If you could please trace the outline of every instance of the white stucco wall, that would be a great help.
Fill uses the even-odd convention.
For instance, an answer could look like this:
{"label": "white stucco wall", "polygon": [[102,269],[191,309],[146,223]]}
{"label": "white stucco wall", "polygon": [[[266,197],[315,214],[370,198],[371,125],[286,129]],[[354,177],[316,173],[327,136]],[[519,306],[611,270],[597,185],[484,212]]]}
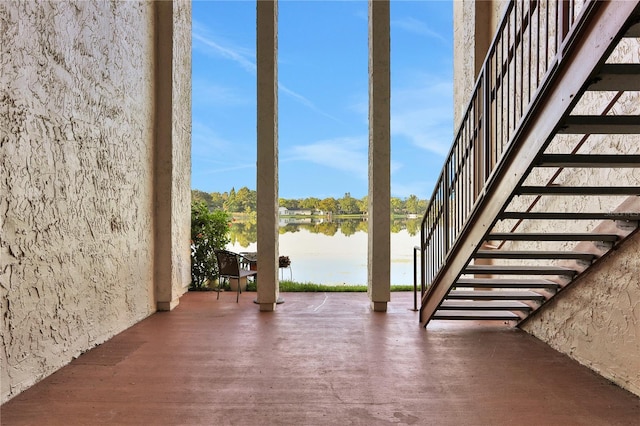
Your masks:
{"label": "white stucco wall", "polygon": [[180,0],[174,2],[173,24],[174,26],[172,95],[173,149],[172,159],[174,172],[171,180],[172,192],[172,212],[171,216],[173,237],[172,245],[174,252],[172,256],[172,292],[177,296],[184,294],[188,289],[191,279],[191,249],[189,244],[191,232],[191,138],[192,129],[191,110],[192,91],[191,66],[192,9],[190,0]]}
{"label": "white stucco wall", "polygon": [[604,262],[590,270],[585,277],[574,286],[569,288],[549,304],[546,309],[526,324],[523,328],[559,351],[564,353],[628,390],[640,396],[640,280],[638,276],[640,269],[640,235],[637,234],[626,242]]}
{"label": "white stucco wall", "polygon": [[[484,0],[480,2],[473,0],[454,0],[453,5],[453,38],[454,60],[454,131],[458,130],[474,88],[480,69],[487,53],[494,34],[502,16],[507,0]],[[479,24],[475,25],[478,19]]]}
{"label": "white stucco wall", "polygon": [[[78,2],[0,2],[0,322],[1,401],[7,400],[91,348],[156,311],[154,288],[154,23],[154,4],[149,2]],[[176,130],[178,143],[174,168],[185,167],[176,183],[180,196],[174,208],[177,223],[171,234],[177,243],[176,281],[171,284],[180,292],[188,283],[188,211],[190,107],[176,114],[181,124]],[[176,84],[179,101],[188,106],[190,61],[173,78],[186,83]],[[189,33],[180,36],[188,45],[179,48],[190,51],[190,5],[185,4],[180,28]]]}

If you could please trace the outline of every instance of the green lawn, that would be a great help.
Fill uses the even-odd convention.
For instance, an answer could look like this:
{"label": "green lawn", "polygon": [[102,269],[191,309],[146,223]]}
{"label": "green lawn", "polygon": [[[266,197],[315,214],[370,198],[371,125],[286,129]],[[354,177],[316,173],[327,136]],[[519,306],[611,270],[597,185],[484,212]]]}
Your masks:
{"label": "green lawn", "polygon": [[[306,283],[292,281],[284,280],[279,282],[279,288],[280,292],[367,292],[367,285],[324,285],[306,282]],[[391,285],[391,291],[413,291],[413,285]],[[247,291],[256,291],[256,284],[249,282],[247,286]]]}

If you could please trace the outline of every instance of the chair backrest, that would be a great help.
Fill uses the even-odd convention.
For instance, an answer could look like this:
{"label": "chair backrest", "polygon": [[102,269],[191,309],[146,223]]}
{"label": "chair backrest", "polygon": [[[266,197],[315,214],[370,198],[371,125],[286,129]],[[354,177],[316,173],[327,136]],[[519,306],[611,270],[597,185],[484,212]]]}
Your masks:
{"label": "chair backrest", "polygon": [[233,277],[239,277],[240,273],[239,260],[239,255],[235,253],[229,251],[223,250],[216,250],[215,252],[220,276]]}

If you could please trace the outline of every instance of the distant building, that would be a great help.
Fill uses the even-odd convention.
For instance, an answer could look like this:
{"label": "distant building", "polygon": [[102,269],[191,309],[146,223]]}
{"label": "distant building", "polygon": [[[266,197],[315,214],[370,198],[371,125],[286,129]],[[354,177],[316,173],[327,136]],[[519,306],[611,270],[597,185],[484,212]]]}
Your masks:
{"label": "distant building", "polygon": [[279,207],[278,211],[279,215],[284,216],[305,216],[318,215],[322,215],[325,213],[321,210],[299,209],[288,209],[285,207]]}

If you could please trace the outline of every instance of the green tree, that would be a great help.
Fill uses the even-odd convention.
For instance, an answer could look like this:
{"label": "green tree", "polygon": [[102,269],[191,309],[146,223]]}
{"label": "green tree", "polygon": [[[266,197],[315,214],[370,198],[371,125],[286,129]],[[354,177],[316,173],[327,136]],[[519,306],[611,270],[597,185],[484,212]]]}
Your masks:
{"label": "green tree", "polygon": [[319,207],[320,199],[314,197],[311,197],[300,200],[299,201],[299,207],[303,209],[315,210],[320,208]]}
{"label": "green tree", "polygon": [[346,192],[344,197],[338,200],[339,208],[339,212],[346,214],[355,214],[360,212],[358,202],[355,198],[351,197],[350,193]]}
{"label": "green tree", "polygon": [[217,249],[223,249],[229,241],[229,216],[224,211],[210,211],[205,203],[201,201],[194,201],[191,206],[191,288],[196,289],[201,289],[205,287],[209,281],[213,281],[218,276],[217,265],[214,252]]}
{"label": "green tree", "polygon": [[291,210],[292,209],[298,209],[299,207],[299,201],[296,199],[291,199],[279,198],[279,206],[284,207]]}
{"label": "green tree", "polygon": [[199,201],[204,202],[210,209],[212,202],[212,198],[211,194],[196,189],[191,191],[192,202],[193,201]]}
{"label": "green tree", "polygon": [[359,211],[364,213],[368,212],[368,196],[364,196],[363,198],[358,201],[359,209]]}
{"label": "green tree", "polygon": [[224,203],[224,210],[228,212],[237,212],[242,211],[240,210],[238,202],[236,198],[236,193],[235,188],[231,187],[233,188],[229,191],[227,198]]}
{"label": "green tree", "polygon": [[251,190],[247,187],[241,187],[235,195],[236,205],[237,203],[237,212],[247,212],[256,211],[257,199],[257,192]]}
{"label": "green tree", "polygon": [[390,201],[391,207],[391,212],[394,214],[399,214],[403,213],[404,207],[404,203],[400,198],[396,197],[392,197]]}
{"label": "green tree", "polygon": [[211,198],[211,202],[209,205],[210,210],[224,210],[224,204],[227,198],[227,194],[222,194],[218,192],[213,192],[210,194]]}
{"label": "green tree", "polygon": [[338,211],[338,205],[337,201],[333,198],[331,196],[320,201],[318,205],[318,208],[326,212],[332,212],[334,213]]}
{"label": "green tree", "polygon": [[412,194],[406,199],[405,204],[405,208],[407,213],[412,213],[416,214],[420,212],[420,207],[419,200],[416,196]]}

